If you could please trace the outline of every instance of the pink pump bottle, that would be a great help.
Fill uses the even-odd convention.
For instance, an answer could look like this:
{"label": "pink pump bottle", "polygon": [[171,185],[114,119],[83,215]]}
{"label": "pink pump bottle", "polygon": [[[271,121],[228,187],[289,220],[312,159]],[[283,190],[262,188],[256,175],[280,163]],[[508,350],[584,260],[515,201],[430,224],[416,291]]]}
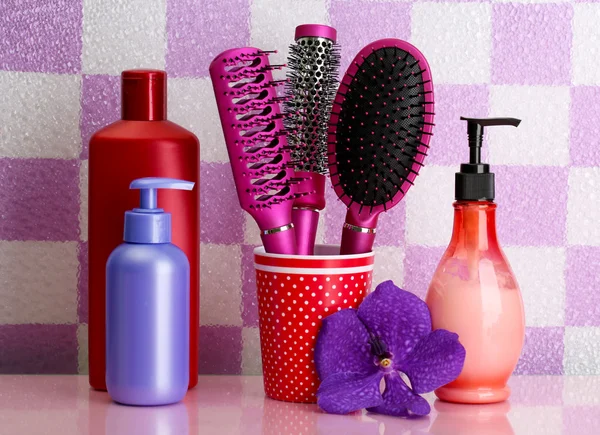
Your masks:
{"label": "pink pump bottle", "polygon": [[460,118],[467,121],[470,152],[470,163],[461,165],[461,171],[456,174],[454,225],[452,239],[435,272],[425,300],[430,308],[434,329],[443,328],[457,333],[466,351],[466,358],[463,370],[455,381],[435,391],[438,398],[445,401],[460,403],[491,403],[505,401],[510,396],[510,389],[506,384],[518,361],[523,346],[525,325],[523,304],[519,287],[509,264],[498,243],[495,224],[494,175],[489,169],[489,164],[481,164],[481,150],[484,127],[502,125],[518,126],[521,121],[513,118],[498,118],[482,119]]}

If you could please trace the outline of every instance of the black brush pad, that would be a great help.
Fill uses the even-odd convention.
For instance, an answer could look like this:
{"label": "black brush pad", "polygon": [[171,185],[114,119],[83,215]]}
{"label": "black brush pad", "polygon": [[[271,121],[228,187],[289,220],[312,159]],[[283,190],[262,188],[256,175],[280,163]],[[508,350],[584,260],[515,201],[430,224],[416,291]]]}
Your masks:
{"label": "black brush pad", "polygon": [[363,60],[349,86],[342,85],[339,90],[346,94],[341,106],[334,107],[333,111],[339,113],[336,129],[336,170],[345,193],[354,202],[371,207],[388,203],[397,194],[410,172],[414,172],[415,157],[421,144],[426,99],[424,94],[422,72],[417,60],[410,54],[399,48],[389,47],[376,50]]}

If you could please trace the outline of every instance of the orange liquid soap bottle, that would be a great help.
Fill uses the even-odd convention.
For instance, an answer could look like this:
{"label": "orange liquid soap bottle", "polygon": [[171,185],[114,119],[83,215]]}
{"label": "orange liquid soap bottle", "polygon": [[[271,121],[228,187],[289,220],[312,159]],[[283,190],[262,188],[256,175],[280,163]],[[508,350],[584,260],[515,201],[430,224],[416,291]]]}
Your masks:
{"label": "orange liquid soap bottle", "polygon": [[461,165],[461,170],[456,176],[453,234],[449,245],[435,272],[425,300],[431,310],[433,329],[443,328],[458,333],[460,341],[466,349],[466,357],[463,370],[455,381],[434,391],[438,398],[445,401],[461,403],[491,403],[506,400],[510,394],[510,389],[506,384],[518,361],[523,346],[525,325],[523,304],[519,287],[509,264],[499,245],[496,233],[494,193],[494,174],[489,171],[489,164],[481,164],[481,150],[484,126],[509,125],[518,126],[521,121],[512,118],[472,119],[460,118],[467,121],[470,152],[470,163]]}

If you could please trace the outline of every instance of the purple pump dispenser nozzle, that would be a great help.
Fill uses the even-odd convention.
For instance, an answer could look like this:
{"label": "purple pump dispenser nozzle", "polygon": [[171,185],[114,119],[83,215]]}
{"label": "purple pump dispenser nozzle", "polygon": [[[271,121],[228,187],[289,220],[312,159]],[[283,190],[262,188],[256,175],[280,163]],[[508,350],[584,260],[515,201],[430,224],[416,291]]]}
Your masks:
{"label": "purple pump dispenser nozzle", "polygon": [[124,242],[111,253],[106,266],[106,383],[109,395],[118,403],[133,405],[161,405],[179,402],[185,395],[189,383],[190,279],[190,268],[188,258],[180,248],[171,243],[171,214],[158,207],[157,190],[163,188],[185,190],[193,190],[194,183],[175,179],[161,178],[143,178],[132,181],[130,189],[140,189],[140,207],[125,213]]}
{"label": "purple pump dispenser nozzle", "polygon": [[140,189],[140,207],[125,213],[124,241],[130,243],[171,243],[171,214],[157,207],[157,189],[165,189],[192,190],[195,183],[177,179],[152,177],[135,179],[130,185],[130,189]]}

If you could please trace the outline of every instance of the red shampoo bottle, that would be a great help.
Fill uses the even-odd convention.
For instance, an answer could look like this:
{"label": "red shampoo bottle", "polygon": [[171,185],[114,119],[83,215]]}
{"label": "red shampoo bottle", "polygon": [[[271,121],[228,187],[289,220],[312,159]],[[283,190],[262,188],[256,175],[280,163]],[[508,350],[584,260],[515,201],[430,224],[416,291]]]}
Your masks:
{"label": "red shampoo bottle", "polygon": [[[139,193],[128,188],[132,180],[144,177],[162,177],[182,179],[199,184],[199,142],[194,134],[166,119],[166,72],[153,70],[132,70],[122,72],[122,119],[98,131],[90,140],[89,153],[89,360],[90,385],[95,389],[106,390],[105,375],[105,284],[106,263],[110,254],[123,240],[123,221],[125,211],[138,207]],[[161,207],[172,213],[172,242],[185,252],[190,264],[190,367],[189,388],[195,387],[198,379],[199,271],[199,188],[190,193],[172,190],[161,193]]]}

